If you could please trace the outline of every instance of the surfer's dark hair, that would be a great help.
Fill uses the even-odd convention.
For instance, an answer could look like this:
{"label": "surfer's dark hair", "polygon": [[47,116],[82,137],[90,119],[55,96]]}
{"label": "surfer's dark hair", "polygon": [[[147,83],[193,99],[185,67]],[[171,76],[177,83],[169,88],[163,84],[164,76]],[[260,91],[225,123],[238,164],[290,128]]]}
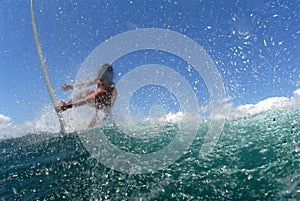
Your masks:
{"label": "surfer's dark hair", "polygon": [[107,64],[103,64],[100,68],[97,75],[98,79],[103,82],[113,82],[114,75],[114,71],[112,65],[105,63]]}

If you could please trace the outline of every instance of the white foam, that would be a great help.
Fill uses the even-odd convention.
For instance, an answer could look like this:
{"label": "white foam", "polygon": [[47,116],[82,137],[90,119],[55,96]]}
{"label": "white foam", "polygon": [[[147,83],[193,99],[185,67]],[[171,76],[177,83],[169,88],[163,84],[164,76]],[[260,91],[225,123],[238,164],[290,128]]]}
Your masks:
{"label": "white foam", "polygon": [[20,137],[29,133],[33,133],[46,132],[55,133],[59,132],[59,123],[56,115],[53,109],[49,107],[45,107],[42,111],[42,114],[36,119],[32,121],[28,121],[21,124],[14,124],[10,123],[11,119],[8,117],[6,118],[10,120],[3,123],[0,123],[0,129],[1,131],[0,140],[2,139]]}

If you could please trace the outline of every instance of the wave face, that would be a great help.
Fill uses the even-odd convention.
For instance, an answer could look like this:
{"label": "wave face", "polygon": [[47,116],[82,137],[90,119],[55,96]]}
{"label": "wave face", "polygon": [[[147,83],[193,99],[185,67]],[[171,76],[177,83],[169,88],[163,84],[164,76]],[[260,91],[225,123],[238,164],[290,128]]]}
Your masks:
{"label": "wave face", "polygon": [[[300,199],[299,189],[300,185],[299,173],[300,165],[300,110],[291,111],[266,113],[242,119],[227,121],[220,138],[212,153],[204,158],[199,158],[199,151],[208,128],[208,122],[201,122],[195,139],[189,149],[182,157],[169,167],[152,174],[131,175],[113,170],[100,163],[86,150],[79,133],[74,132],[67,135],[44,133],[35,133],[18,138],[0,141],[0,198],[6,200],[97,200],[230,200]],[[125,151],[139,154],[147,152],[154,152],[170,143],[179,132],[176,123],[169,123],[167,129],[153,129],[153,125],[140,125],[140,132],[148,128],[153,137],[149,138],[136,138],[128,136],[115,127],[97,128],[106,135],[111,142]]]}

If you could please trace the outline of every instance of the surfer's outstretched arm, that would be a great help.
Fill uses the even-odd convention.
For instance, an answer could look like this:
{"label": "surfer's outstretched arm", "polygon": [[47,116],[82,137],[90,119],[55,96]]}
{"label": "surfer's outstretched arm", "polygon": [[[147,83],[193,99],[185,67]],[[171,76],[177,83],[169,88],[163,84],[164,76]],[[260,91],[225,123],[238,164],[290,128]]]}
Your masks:
{"label": "surfer's outstretched arm", "polygon": [[78,83],[73,85],[69,84],[65,84],[61,86],[61,90],[63,90],[64,91],[73,89],[77,87],[85,87],[93,85],[97,83],[97,78],[94,79],[90,80],[89,80],[85,82]]}
{"label": "surfer's outstretched arm", "polygon": [[61,101],[55,108],[57,112],[62,112],[68,109],[73,107],[77,107],[83,105],[92,100],[95,100],[95,93],[93,93],[89,95],[82,99],[75,102],[71,101],[67,102],[68,103]]}
{"label": "surfer's outstretched arm", "polygon": [[56,110],[57,112],[61,112],[73,107],[76,107],[81,106],[87,104],[87,103],[93,101],[94,103],[96,96],[97,96],[101,94],[105,94],[106,90],[102,88],[98,88],[96,91],[90,94],[84,98],[73,102],[74,101],[70,101],[66,103],[62,101],[60,103],[57,107],[56,105]]}

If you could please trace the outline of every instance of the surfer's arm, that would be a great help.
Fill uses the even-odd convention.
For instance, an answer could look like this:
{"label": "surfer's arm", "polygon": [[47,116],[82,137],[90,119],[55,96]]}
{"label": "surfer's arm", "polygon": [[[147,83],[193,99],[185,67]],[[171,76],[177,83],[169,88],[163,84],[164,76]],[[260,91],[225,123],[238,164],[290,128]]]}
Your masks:
{"label": "surfer's arm", "polygon": [[66,103],[62,101],[61,100],[60,104],[55,107],[55,109],[57,112],[61,112],[73,107],[77,107],[85,104],[92,100],[95,100],[95,93],[93,93],[80,100],[74,101],[70,101]]}
{"label": "surfer's arm", "polygon": [[97,83],[97,78],[84,82],[78,83],[73,85],[69,84],[65,84],[61,86],[61,90],[65,91],[68,90],[73,89],[79,87],[79,88],[82,87],[87,87],[93,85]]}
{"label": "surfer's arm", "polygon": [[97,92],[92,93],[84,98],[75,102],[70,103],[72,108],[73,106],[76,107],[83,105],[91,101],[91,100],[95,100],[96,96],[98,95],[106,92],[105,89],[101,88],[99,88],[95,91]]}

